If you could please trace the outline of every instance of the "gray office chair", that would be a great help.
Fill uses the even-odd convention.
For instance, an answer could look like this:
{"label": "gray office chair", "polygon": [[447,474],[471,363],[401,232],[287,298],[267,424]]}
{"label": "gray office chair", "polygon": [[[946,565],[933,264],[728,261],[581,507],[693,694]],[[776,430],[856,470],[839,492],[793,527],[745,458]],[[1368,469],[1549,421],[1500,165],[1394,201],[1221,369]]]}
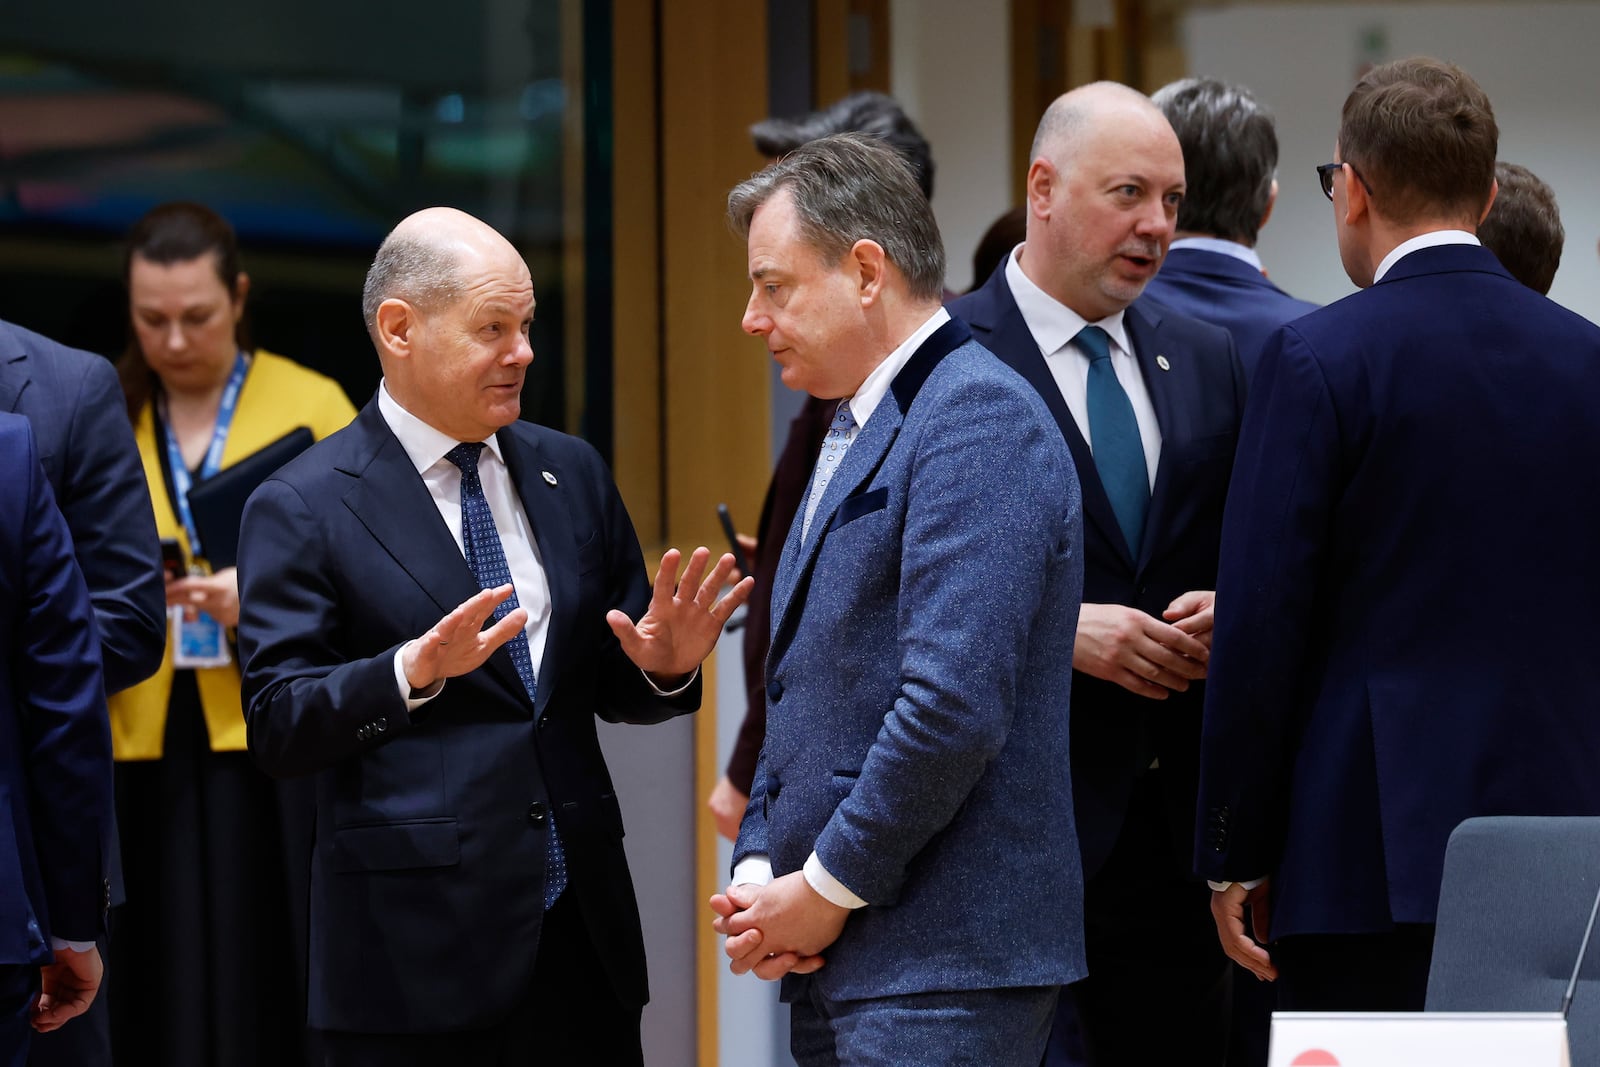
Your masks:
{"label": "gray office chair", "polygon": [[[1560,1011],[1600,886],[1600,817],[1485,817],[1465,820],[1452,834],[1447,847],[1426,1005],[1428,1011]],[[1585,958],[1567,1020],[1573,1067],[1600,1065],[1600,934],[1597,930]]]}

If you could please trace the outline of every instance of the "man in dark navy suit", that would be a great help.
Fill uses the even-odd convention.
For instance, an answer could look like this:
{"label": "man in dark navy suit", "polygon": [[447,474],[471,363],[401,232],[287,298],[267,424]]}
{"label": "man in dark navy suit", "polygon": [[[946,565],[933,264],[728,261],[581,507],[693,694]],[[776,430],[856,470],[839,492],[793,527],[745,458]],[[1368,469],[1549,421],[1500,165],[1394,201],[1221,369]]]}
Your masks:
{"label": "man in dark navy suit", "polygon": [[[74,553],[88,586],[99,638],[106,692],[114,693],[144,680],[159,666],[166,642],[166,608],[157,536],[149,494],[116,373],[108,359],[68,347],[10,323],[0,321],[0,408],[29,418],[45,472],[72,536]],[[91,1067],[111,1063],[109,1000],[102,992],[83,1019],[35,1040],[28,1061],[34,1067]],[[120,862],[114,849],[111,862],[112,905],[122,904]]]}
{"label": "man in dark navy suit", "polygon": [[597,737],[596,718],[650,724],[696,709],[701,694],[698,667],[751,582],[716,600],[734,559],[728,554],[706,575],[707,550],[697,549],[675,587],[679,552],[666,552],[652,592],[632,525],[599,453],[581,440],[518,420],[535,302],[530,272],[513,246],[484,223],[452,208],[432,208],[404,219],[382,244],[367,280],[362,307],[385,374],[377,395],[349,426],[304,452],[256,491],[246,508],[239,557],[243,690],[251,753],[273,775],[317,775],[317,828],[311,875],[309,1012],[332,1067],[439,1063],[641,1063],[640,1022],[647,989],[642,931],[623,847],[623,819]]}
{"label": "man in dark navy suit", "polygon": [[1226,328],[1232,335],[1247,375],[1252,373],[1267,336],[1279,326],[1315,309],[1316,305],[1292,297],[1269,281],[1255,246],[1276,202],[1278,147],[1273,117],[1246,88],[1211,79],[1190,78],[1167,84],[1151,98],[1173,125],[1183,151],[1187,190],[1178,214],[1176,237],[1158,273],[1144,294],[1183,314]]}
{"label": "man in dark navy suit", "polygon": [[[1600,329],[1514,280],[1473,233],[1494,200],[1497,128],[1489,99],[1463,70],[1431,59],[1404,59],[1369,71],[1346,98],[1331,162],[1319,168],[1346,273],[1362,291],[1285,326],[1269,340],[1256,372],[1226,510],[1216,633],[1205,716],[1196,863],[1213,884],[1217,929],[1229,954],[1264,978],[1280,978],[1283,1007],[1312,1010],[1421,1010],[1424,1001],[1446,840],[1460,821],[1478,815],[1600,815],[1600,723],[1585,685],[1551,658],[1600,645],[1600,571],[1592,551],[1600,517],[1600,438]],[[1248,902],[1260,941],[1247,936],[1241,911]]]}
{"label": "man in dark navy suit", "polygon": [[83,1012],[94,998],[103,972],[96,942],[103,934],[109,891],[105,868],[112,826],[111,743],[92,608],[66,524],[54,503],[27,419],[0,413],[0,612],[0,1066],[18,1067],[26,1061],[31,1031],[50,1032]]}
{"label": "man in dark navy suit", "polygon": [[1085,509],[1085,585],[1073,656],[1071,774],[1084,873],[1088,977],[1066,991],[1049,1062],[1063,1061],[1066,1022],[1075,1006],[1091,1062],[1098,1065],[1175,1061],[1220,1064],[1226,1039],[1228,964],[1214,944],[1205,886],[1192,876],[1188,829],[1193,820],[1202,686],[1208,656],[1221,516],[1244,398],[1244,375],[1228,333],[1137,299],[1163,262],[1185,189],[1183,156],[1170,124],[1145,96],[1124,86],[1100,82],[1060,97],[1046,112],[1036,133],[1026,187],[1027,237],[980,289],[952,302],[949,310],[970,323],[975,337],[1028,379],[1046,402],[1077,463]]}

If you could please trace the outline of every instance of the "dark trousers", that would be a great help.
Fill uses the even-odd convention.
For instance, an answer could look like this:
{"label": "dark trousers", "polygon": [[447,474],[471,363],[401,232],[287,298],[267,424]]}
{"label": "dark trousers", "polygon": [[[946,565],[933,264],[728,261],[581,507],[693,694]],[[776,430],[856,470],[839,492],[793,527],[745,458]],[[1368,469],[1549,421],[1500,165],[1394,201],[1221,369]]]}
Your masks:
{"label": "dark trousers", "polygon": [[0,965],[0,1067],[23,1067],[26,1061],[31,1037],[31,1010],[38,988],[38,969],[30,965]]}
{"label": "dark trousers", "polygon": [[1279,1007],[1285,1011],[1423,1011],[1435,931],[1433,924],[1402,924],[1386,933],[1305,935],[1288,936],[1275,943],[1271,951],[1279,970]]}
{"label": "dark trousers", "polygon": [[[1182,853],[1170,827],[1162,772],[1154,769],[1137,782],[1120,836],[1104,866],[1085,882],[1085,942],[1088,977],[1064,989],[1056,1028],[1070,1027],[1069,1013],[1075,1011],[1087,1063],[1096,1067],[1134,1067],[1180,1063],[1203,1067],[1222,1067],[1226,1050],[1231,980],[1228,960],[1221,951],[1210,910],[1210,890],[1203,881],[1195,881],[1176,857]],[[1052,1055],[1065,1044],[1052,1040]]]}
{"label": "dark trousers", "polygon": [[[485,1030],[424,1034],[372,1034],[320,1031],[327,1067],[434,1067],[441,1063],[471,1064],[475,1067],[643,1067],[640,1031],[642,1008],[621,1003],[596,954],[574,893],[568,890],[544,916],[533,980],[527,994],[505,1022]],[[517,951],[503,946],[478,946],[474,951]]]}

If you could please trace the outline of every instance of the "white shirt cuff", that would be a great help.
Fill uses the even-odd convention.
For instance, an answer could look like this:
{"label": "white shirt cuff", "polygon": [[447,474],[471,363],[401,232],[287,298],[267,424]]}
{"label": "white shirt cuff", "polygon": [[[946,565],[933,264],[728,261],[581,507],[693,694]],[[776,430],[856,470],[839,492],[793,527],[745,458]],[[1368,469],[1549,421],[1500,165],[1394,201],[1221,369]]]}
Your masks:
{"label": "white shirt cuff", "polygon": [[80,953],[87,952],[96,948],[96,941],[73,941],[51,936],[50,943],[53,952],[65,949]]}
{"label": "white shirt cuff", "polygon": [[699,675],[700,669],[698,665],[689,675],[683,684],[672,690],[662,690],[650,676],[648,672],[641,671],[652,690],[659,696],[669,698],[680,695],[690,687]]}
{"label": "white shirt cuff", "polygon": [[406,646],[402,645],[396,652],[394,658],[394,668],[397,686],[408,713],[417,709],[440,693],[445,684],[443,679],[438,680],[435,684],[423,690],[417,690],[420,696],[412,697],[413,689],[406,677],[402,662],[403,653]]}
{"label": "white shirt cuff", "polygon": [[840,907],[854,910],[864,907],[869,903],[857,895],[841,883],[824,868],[814,851],[805,862],[803,868],[804,876],[811,888],[830,902]]}
{"label": "white shirt cuff", "polygon": [[732,874],[731,884],[736,885],[742,884],[765,885],[772,881],[772,870],[768,853],[754,853],[747,856],[736,865]]}
{"label": "white shirt cuff", "polygon": [[1207,880],[1208,885],[1214,892],[1223,892],[1235,884],[1241,885],[1247,892],[1256,888],[1268,880],[1264,877],[1237,881],[1228,881]]}

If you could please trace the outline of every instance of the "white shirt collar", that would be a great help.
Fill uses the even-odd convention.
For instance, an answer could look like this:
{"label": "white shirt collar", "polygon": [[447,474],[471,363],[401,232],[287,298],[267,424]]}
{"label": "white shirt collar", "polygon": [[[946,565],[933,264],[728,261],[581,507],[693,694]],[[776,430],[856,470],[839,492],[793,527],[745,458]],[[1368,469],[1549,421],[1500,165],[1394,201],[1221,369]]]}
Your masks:
{"label": "white shirt collar", "polygon": [[[1089,321],[1045,292],[1029,278],[1020,266],[1019,256],[1023,245],[1019,244],[1008,257],[1005,268],[1007,280],[1020,313],[1044,356],[1050,356],[1072,341]],[[1125,310],[1121,310],[1091,324],[1102,327],[1121,352],[1132,354],[1124,323]]]}
{"label": "white shirt collar", "polygon": [[[447,453],[460,442],[426,423],[403,407],[391,395],[384,380],[380,385],[378,400],[379,412],[407,454],[419,474],[440,462]],[[484,442],[497,459],[504,462],[497,437],[491,434]]]}
{"label": "white shirt collar", "polygon": [[864,427],[867,421],[887,393],[895,377],[928,337],[951,319],[949,313],[941,306],[933,314],[870,373],[852,397],[846,399],[858,426]]}
{"label": "white shirt collar", "polygon": [[1176,239],[1169,245],[1169,252],[1187,249],[1211,252],[1231,257],[1246,263],[1259,272],[1263,270],[1263,264],[1255,249],[1231,240],[1202,236]]}
{"label": "white shirt collar", "polygon": [[1390,251],[1379,264],[1373,279],[1374,284],[1380,281],[1399,260],[1412,252],[1426,248],[1447,245],[1481,245],[1480,240],[1473,234],[1467,231],[1455,229],[1445,229],[1421,234],[1403,242]]}

